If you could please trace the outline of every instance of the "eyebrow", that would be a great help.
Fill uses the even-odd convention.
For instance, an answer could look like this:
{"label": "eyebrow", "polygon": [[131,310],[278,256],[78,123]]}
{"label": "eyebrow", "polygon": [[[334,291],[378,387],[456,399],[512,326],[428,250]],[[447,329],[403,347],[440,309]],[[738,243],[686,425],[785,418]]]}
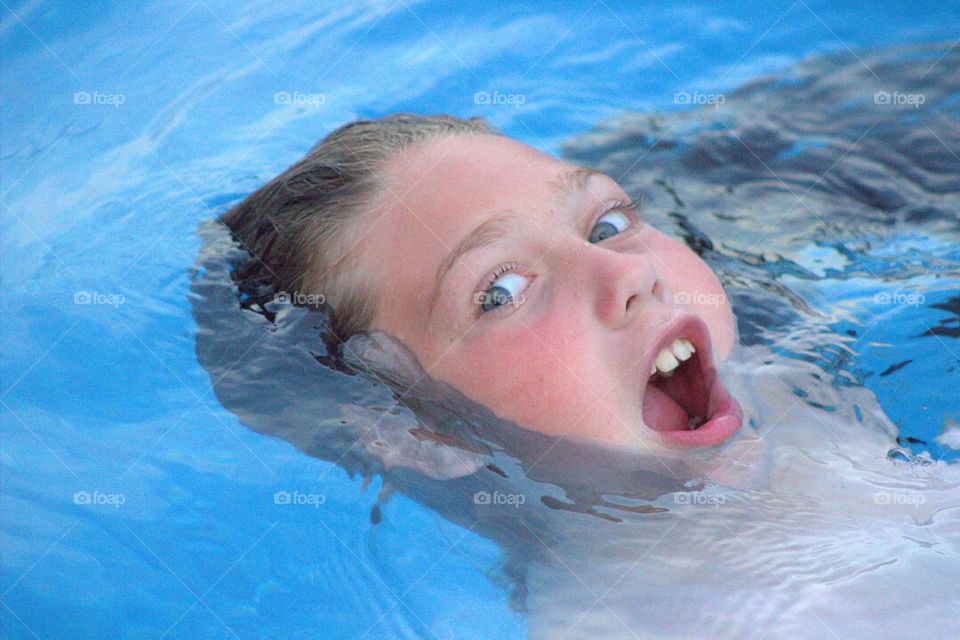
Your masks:
{"label": "eyebrow", "polygon": [[[429,314],[432,315],[435,309],[437,300],[442,289],[444,281],[457,262],[468,253],[491,245],[501,240],[517,228],[521,213],[508,209],[500,212],[477,226],[465,236],[441,263],[437,271],[429,304]],[[596,176],[606,176],[602,172],[586,168],[580,168],[559,173],[555,179],[549,181],[554,204],[558,204],[573,194],[585,190],[590,178]]]}

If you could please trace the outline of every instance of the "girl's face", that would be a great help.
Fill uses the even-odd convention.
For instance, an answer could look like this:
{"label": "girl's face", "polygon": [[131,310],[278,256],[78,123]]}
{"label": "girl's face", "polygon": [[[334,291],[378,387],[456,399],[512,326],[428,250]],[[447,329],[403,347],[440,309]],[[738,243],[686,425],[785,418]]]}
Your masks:
{"label": "girl's face", "polygon": [[[643,222],[643,213],[630,208],[628,195],[608,176],[559,161],[517,141],[498,136],[462,135],[428,142],[395,155],[388,165],[383,198],[371,211],[360,248],[360,267],[378,287],[374,328],[393,335],[414,351],[427,374],[450,384],[504,418],[546,434],[588,436],[615,443],[639,444],[648,448],[715,445],[730,436],[741,424],[740,408],[715,379],[714,363],[729,354],[735,335],[732,311],[716,275],[693,251]],[[650,371],[658,361],[662,370],[680,362],[669,378]],[[697,429],[688,429],[688,419],[700,414],[709,421]],[[682,338],[690,340],[696,352],[685,361]],[[680,339],[672,363],[669,350]]]}

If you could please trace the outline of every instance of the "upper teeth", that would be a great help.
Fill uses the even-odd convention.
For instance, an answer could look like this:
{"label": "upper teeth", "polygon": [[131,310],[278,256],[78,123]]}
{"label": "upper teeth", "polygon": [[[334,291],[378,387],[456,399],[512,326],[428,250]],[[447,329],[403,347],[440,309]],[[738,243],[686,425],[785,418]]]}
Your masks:
{"label": "upper teeth", "polygon": [[674,340],[670,346],[660,351],[651,367],[650,375],[652,376],[659,371],[664,376],[669,377],[678,366],[681,361],[687,361],[695,351],[693,344],[687,339],[680,338]]}

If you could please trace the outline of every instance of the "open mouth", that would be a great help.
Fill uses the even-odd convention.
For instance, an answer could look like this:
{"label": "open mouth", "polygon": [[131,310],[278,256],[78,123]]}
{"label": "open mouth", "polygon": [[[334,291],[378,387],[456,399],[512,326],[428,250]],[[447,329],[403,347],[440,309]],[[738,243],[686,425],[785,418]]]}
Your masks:
{"label": "open mouth", "polygon": [[680,318],[669,326],[650,355],[644,369],[649,375],[642,389],[643,421],[651,429],[656,431],[662,441],[668,444],[682,446],[714,446],[724,441],[737,431],[742,421],[742,410],[737,402],[718,380],[715,364],[712,360],[712,346],[706,325],[697,317],[688,315]]}

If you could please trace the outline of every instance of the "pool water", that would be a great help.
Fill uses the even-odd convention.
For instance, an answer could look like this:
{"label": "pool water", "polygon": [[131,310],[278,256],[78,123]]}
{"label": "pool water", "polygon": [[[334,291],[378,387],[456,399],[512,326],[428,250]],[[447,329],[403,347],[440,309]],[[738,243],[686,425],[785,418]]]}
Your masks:
{"label": "pool water", "polygon": [[[771,630],[822,638],[839,629],[863,638],[905,627],[917,638],[957,635],[947,597],[958,573],[957,444],[948,427],[960,424],[960,172],[958,31],[960,7],[934,2],[708,4],[616,3],[474,4],[450,10],[446,3],[97,3],[9,2],[0,7],[2,239],[0,622],[6,638],[409,638],[614,637],[698,636],[682,623],[675,583],[690,579],[682,545],[709,545],[708,526],[746,536],[762,516],[780,529],[758,527],[756,563],[738,574],[743,548],[714,541],[718,560],[682,593],[708,612],[712,593],[728,584],[736,614],[697,628],[716,637],[748,637]],[[236,340],[212,342],[198,307],[226,291],[217,259],[198,258],[211,239],[203,224],[297,159],[331,128],[353,119],[404,110],[485,116],[514,138],[606,171],[645,193],[655,224],[693,244],[710,238],[708,259],[732,294],[748,365],[736,374],[782,384],[837,451],[817,447],[814,428],[764,431],[777,418],[758,401],[753,429],[775,443],[798,438],[778,453],[798,470],[770,491],[703,493],[731,508],[698,511],[664,497],[573,490],[558,480],[526,477],[518,456],[498,451],[496,463],[530,500],[521,526],[506,515],[479,522],[413,474],[379,473],[341,442],[318,438],[319,427],[339,423],[331,398],[316,399],[315,431],[284,426],[306,410],[276,376],[253,394],[245,384],[283,347],[316,334],[308,317],[233,315]],[[845,603],[864,604],[873,585],[849,577],[864,572],[916,593],[915,607],[896,616],[863,606],[859,628],[794,601],[823,584],[843,584]],[[300,349],[298,365],[322,395],[347,394],[363,407],[384,406],[391,394],[318,366],[315,346]],[[885,494],[841,519],[815,481],[820,468]],[[639,561],[623,541],[650,544],[664,533],[663,509],[689,522],[647,559],[672,585],[628,573]],[[900,104],[878,112],[841,88],[873,82]],[[527,612],[517,609],[516,554],[541,550],[526,576]],[[898,440],[843,427],[888,424],[868,412],[873,402],[899,430]],[[556,617],[612,589],[614,575],[626,578],[595,608],[562,625]],[[873,513],[878,500],[921,499],[895,519]],[[759,575],[786,577],[767,591],[744,586]],[[662,615],[630,601],[642,586]],[[877,161],[895,145],[911,166]],[[590,563],[589,544],[608,553],[609,563]],[[630,534],[607,535],[613,519],[631,526]],[[843,442],[862,444],[863,458],[842,451]],[[793,377],[765,362],[796,363]],[[543,559],[545,545],[568,569]],[[789,573],[791,552],[806,568]],[[800,188],[804,205],[780,181]],[[821,455],[804,467],[803,450]],[[817,53],[829,63],[800,62]]]}

